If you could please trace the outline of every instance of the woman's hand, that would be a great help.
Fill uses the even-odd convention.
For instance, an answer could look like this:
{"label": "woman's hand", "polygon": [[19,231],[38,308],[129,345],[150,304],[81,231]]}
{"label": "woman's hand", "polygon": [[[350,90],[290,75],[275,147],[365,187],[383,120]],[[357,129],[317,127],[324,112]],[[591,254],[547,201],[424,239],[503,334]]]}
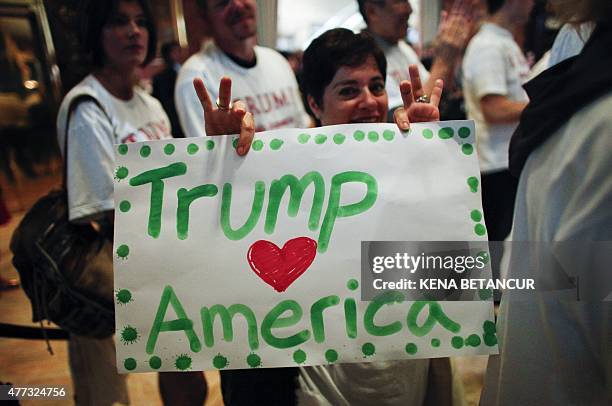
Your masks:
{"label": "woman's hand", "polygon": [[231,105],[231,79],[228,77],[223,77],[220,82],[219,87],[219,97],[216,103],[218,108],[213,107],[212,102],[202,80],[198,78],[194,79],[193,84],[204,111],[205,129],[207,136],[239,134],[239,138],[236,150],[239,156],[244,156],[249,151],[255,132],[254,122],[252,113],[246,111],[246,107],[242,101],[236,101]]}
{"label": "woman's hand", "polygon": [[403,102],[403,107],[397,108],[394,112],[394,120],[401,131],[407,131],[410,127],[410,122],[431,122],[440,120],[440,113],[438,107],[441,97],[443,89],[443,81],[440,79],[436,80],[434,87],[430,96],[426,97],[422,86],[417,65],[410,65],[409,70],[411,81],[404,80],[400,84],[400,90]]}

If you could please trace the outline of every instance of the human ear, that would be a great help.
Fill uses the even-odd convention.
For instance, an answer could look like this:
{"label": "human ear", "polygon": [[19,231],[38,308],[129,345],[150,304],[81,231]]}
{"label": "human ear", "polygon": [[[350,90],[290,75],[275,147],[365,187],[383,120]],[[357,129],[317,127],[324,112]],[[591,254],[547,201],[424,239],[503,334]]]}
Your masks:
{"label": "human ear", "polygon": [[311,95],[307,95],[307,101],[310,108],[310,109],[317,119],[320,120],[320,118],[322,114],[322,110],[314,99]]}

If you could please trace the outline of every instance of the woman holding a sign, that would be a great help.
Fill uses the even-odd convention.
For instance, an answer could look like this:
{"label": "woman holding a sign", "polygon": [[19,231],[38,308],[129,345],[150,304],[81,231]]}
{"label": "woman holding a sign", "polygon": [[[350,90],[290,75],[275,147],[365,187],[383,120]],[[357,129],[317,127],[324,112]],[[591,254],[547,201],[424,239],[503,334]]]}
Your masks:
{"label": "woman holding a sign", "polygon": [[[388,99],[385,88],[386,62],[384,54],[367,33],[355,34],[347,29],[333,29],[316,38],[305,52],[302,82],[304,95],[318,124],[323,126],[354,123],[384,123],[387,117]],[[355,405],[384,404],[423,405],[425,400],[428,381],[429,360],[419,360],[346,364],[299,368],[296,395],[298,403],[313,404]],[[440,116],[438,108],[443,86],[442,80],[437,81],[431,95],[425,95],[416,66],[410,66],[412,82],[404,81],[399,85],[404,105],[396,110],[394,116],[395,122],[402,131],[408,130],[411,122],[426,122],[439,120]],[[239,153],[246,153],[254,135],[252,119],[242,103],[235,101],[233,110],[215,109],[202,81],[195,79],[194,84],[204,109],[207,134],[241,134],[237,149]],[[239,385],[231,376],[231,391],[241,391],[243,400],[230,404],[270,404],[266,395],[250,382]],[[231,98],[229,78],[224,78],[221,82],[217,106],[229,106]],[[260,371],[249,371],[255,380],[265,380],[264,375],[256,376]],[[234,371],[226,371],[227,377]]]}

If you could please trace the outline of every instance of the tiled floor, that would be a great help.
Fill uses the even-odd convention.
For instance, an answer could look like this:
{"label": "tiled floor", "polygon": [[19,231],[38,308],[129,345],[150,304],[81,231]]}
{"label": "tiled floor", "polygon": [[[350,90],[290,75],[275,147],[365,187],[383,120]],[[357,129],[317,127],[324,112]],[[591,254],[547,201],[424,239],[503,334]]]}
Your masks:
{"label": "tiled floor", "polygon": [[[43,340],[8,339],[0,337],[0,381],[9,381],[15,384],[28,385],[63,385],[67,387],[71,400],[72,391],[67,359],[67,346],[65,341],[52,341],[54,355],[50,355]],[[15,184],[10,184],[0,173],[0,185],[13,218],[9,224],[0,227],[0,275],[7,277],[16,277],[17,273],[12,267],[8,246],[12,232],[25,211],[41,196],[60,183],[60,173],[55,165],[40,171],[46,174],[34,180],[27,180],[20,176]],[[487,357],[463,357],[454,359],[455,363],[464,383],[465,405],[477,405],[480,394]],[[30,307],[29,301],[20,288],[7,291],[0,291],[0,322],[30,326],[38,326],[31,322]],[[151,405],[162,404],[158,392],[156,374],[130,374],[128,382],[131,402],[136,405]],[[205,405],[223,405],[219,388],[219,375],[215,372],[205,372],[209,386],[209,395]],[[22,401],[22,405],[61,405],[72,404],[70,399],[61,401]]]}

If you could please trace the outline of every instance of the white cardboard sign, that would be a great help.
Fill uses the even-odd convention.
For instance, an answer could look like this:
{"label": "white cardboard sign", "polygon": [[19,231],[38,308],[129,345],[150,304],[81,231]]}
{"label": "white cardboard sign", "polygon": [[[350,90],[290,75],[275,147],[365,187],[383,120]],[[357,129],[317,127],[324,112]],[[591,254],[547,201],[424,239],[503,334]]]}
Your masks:
{"label": "white cardboard sign", "polygon": [[361,241],[486,241],[486,230],[482,221],[475,221],[469,214],[481,210],[479,175],[472,121],[413,124],[410,132],[404,134],[391,124],[346,125],[307,129],[287,129],[258,133],[247,157],[239,157],[234,150],[236,136],[208,137],[117,145],[115,182],[115,278],[117,361],[120,372],[136,372],[276,367],[497,353],[492,302],[408,302],[393,294],[371,302],[361,302],[359,293]]}

